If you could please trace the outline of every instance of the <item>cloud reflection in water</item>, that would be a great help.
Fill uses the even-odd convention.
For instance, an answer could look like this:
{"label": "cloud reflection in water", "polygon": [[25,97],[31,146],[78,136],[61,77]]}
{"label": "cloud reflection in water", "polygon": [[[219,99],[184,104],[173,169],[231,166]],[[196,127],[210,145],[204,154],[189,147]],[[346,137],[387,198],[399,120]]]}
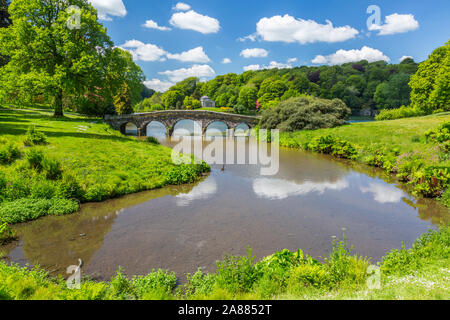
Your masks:
{"label": "cloud reflection in water", "polygon": [[323,193],[327,190],[342,190],[348,188],[349,184],[347,180],[343,179],[336,182],[328,182],[318,183],[309,181],[301,184],[280,179],[274,179],[262,178],[260,179],[256,179],[253,184],[253,190],[258,197],[273,200],[280,200],[285,199],[291,196],[295,196],[307,194],[312,192]]}

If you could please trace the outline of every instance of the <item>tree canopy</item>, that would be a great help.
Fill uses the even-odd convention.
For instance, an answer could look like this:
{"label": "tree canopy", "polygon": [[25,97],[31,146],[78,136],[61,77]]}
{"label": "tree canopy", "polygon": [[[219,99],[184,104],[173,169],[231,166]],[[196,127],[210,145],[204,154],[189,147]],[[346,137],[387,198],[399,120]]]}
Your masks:
{"label": "tree canopy", "polygon": [[[9,63],[0,69],[0,75],[3,86],[1,94],[3,99],[29,101],[39,96],[53,104],[56,116],[63,116],[63,104],[67,101],[87,101],[94,105],[94,113],[101,113],[113,100],[114,94],[126,84],[131,94],[131,103],[139,101],[144,78],[141,70],[133,61],[129,53],[119,49],[114,49],[114,45],[107,34],[104,26],[98,22],[97,12],[87,0],[14,0],[9,8],[12,24],[7,28],[0,29],[0,54],[7,54],[10,58]],[[79,19],[79,26],[69,25],[74,20]],[[73,10],[75,5],[79,10]]]}
{"label": "tree canopy", "polygon": [[411,90],[411,105],[416,108],[423,110],[428,113],[439,111],[446,111],[450,110],[450,41],[445,44],[445,45],[434,50],[427,60],[421,63],[416,74],[412,76],[410,83]]}

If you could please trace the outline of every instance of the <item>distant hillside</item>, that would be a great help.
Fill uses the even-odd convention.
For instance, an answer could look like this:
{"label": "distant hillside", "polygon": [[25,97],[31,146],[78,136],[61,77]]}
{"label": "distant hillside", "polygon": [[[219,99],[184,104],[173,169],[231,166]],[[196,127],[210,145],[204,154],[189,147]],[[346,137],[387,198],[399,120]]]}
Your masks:
{"label": "distant hillside", "polygon": [[248,71],[239,75],[232,73],[219,76],[207,82],[201,82],[196,78],[188,78],[172,87],[164,94],[155,94],[150,105],[154,103],[162,104],[167,108],[197,108],[199,104],[198,100],[203,96],[207,96],[215,100],[218,107],[232,107],[237,113],[251,113],[256,111],[257,102],[263,109],[274,105],[293,96],[308,95],[329,99],[338,98],[344,101],[352,110],[352,114],[360,114],[363,109],[367,113],[386,108],[397,108],[410,103],[410,88],[408,84],[412,75],[417,71],[418,65],[413,59],[407,58],[399,64],[389,64],[383,61],[370,63],[364,60],[356,63],[348,63],[338,66],[327,66],[297,67],[290,69],[271,69],[256,71]]}

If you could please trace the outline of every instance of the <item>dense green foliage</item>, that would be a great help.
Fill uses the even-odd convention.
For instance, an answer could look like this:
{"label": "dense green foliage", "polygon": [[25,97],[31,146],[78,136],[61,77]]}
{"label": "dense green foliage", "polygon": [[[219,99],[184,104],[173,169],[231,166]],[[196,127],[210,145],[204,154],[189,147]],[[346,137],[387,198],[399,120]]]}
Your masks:
{"label": "dense green foliage", "polygon": [[[62,116],[64,108],[94,115],[103,115],[111,110],[114,95],[125,85],[129,87],[130,99],[129,107],[141,99],[143,72],[132,60],[131,54],[115,47],[106,33],[106,29],[98,21],[97,12],[87,0],[52,0],[48,1],[32,0],[14,0],[9,7],[12,24],[6,28],[0,28],[0,54],[9,56],[9,63],[0,68],[0,99],[8,103],[46,103],[52,105],[57,116]],[[73,4],[80,8],[80,27],[69,28],[67,23],[71,21],[73,11],[68,10]]]}
{"label": "dense green foliage", "polygon": [[123,136],[98,121],[73,116],[61,119],[50,117],[48,113],[0,109],[0,218],[9,223],[22,222],[50,214],[60,215],[77,211],[79,202],[100,201],[135,192],[152,189],[171,184],[190,183],[196,181],[201,174],[210,169],[205,163],[198,165],[173,165],[171,157],[171,150],[158,144],[151,140],[145,141]]}
{"label": "dense green foliage", "polygon": [[450,111],[450,42],[448,42],[443,46],[438,48],[430,55],[428,59],[420,64],[417,72],[411,79],[410,85],[412,89],[411,96],[411,105],[425,111],[429,114],[435,112]]}
{"label": "dense green foliage", "polygon": [[324,128],[329,128],[341,125],[349,118],[351,111],[341,100],[337,99],[329,100],[310,97],[299,97],[295,98],[291,98],[283,102],[272,108],[264,110],[261,121],[261,129],[278,129],[282,131],[310,130]]}
{"label": "dense green foliage", "polygon": [[428,114],[424,111],[415,107],[408,106],[401,106],[400,108],[394,109],[387,109],[381,110],[381,112],[376,116],[376,120],[378,121],[387,120],[392,120],[406,118],[422,116]]}
{"label": "dense green foliage", "polygon": [[156,270],[146,276],[126,277],[122,269],[108,282],[94,282],[88,279],[82,280],[80,289],[69,289],[62,278],[51,279],[45,272],[35,268],[31,270],[0,262],[0,299],[65,299],[69,300],[180,299],[278,299],[448,299],[450,284],[448,277],[450,257],[450,227],[441,227],[440,231],[430,231],[419,238],[411,249],[394,249],[385,256],[380,266],[381,273],[379,290],[368,287],[369,279],[375,276],[369,268],[370,260],[352,253],[352,249],[347,246],[345,237],[341,240],[335,240],[330,254],[322,264],[300,250],[294,252],[283,250],[256,262],[250,249],[247,256],[227,256],[222,260],[217,262],[217,272],[204,274],[201,270],[192,275],[187,274],[187,283],[177,287],[177,277],[172,271]]}
{"label": "dense green foliage", "polygon": [[[4,28],[8,27],[11,23],[11,22],[8,10],[9,4],[9,0],[0,0],[0,28]],[[0,67],[4,66],[5,65],[9,62],[9,57],[4,55],[0,55]]]}
{"label": "dense green foliage", "polygon": [[205,82],[200,82],[195,78],[189,78],[172,87],[163,95],[164,105],[167,109],[174,108],[181,109],[189,106],[187,102],[190,98],[198,100],[205,95],[216,101],[217,107],[232,107],[236,113],[251,114],[257,112],[257,100],[262,109],[273,108],[281,102],[293,97],[308,95],[326,99],[340,99],[351,109],[353,114],[358,114],[362,110],[390,109],[409,104],[410,89],[408,85],[411,75],[417,71],[417,64],[411,59],[405,59],[400,64],[392,65],[382,61],[370,63],[363,61],[355,63],[347,63],[340,66],[300,67],[289,69],[273,69],[245,72],[239,75],[231,73],[219,76],[212,80]]}

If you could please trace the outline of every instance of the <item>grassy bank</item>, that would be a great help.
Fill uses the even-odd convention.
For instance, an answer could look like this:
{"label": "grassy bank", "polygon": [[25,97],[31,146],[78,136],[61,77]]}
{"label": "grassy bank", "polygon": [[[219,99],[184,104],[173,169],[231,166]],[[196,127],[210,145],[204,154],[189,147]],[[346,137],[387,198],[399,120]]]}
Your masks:
{"label": "grassy bank", "polygon": [[87,279],[82,280],[80,289],[72,290],[68,288],[64,280],[51,278],[44,272],[37,269],[30,270],[0,262],[0,299],[95,299],[99,300],[112,299],[218,299],[222,300],[235,299],[450,299],[450,227],[442,227],[440,231],[431,231],[419,238],[411,249],[393,250],[384,257],[378,273],[368,266],[372,263],[369,259],[352,254],[344,241],[335,241],[330,255],[322,264],[300,251],[294,252],[284,250],[255,263],[250,251],[248,256],[242,257],[230,256],[217,263],[218,272],[204,275],[201,271],[187,277],[187,283],[182,286],[176,286],[177,278],[174,273],[163,270],[157,270],[146,276],[126,277],[122,269],[108,282],[94,282]]}
{"label": "grassy bank", "polygon": [[[354,123],[335,128],[310,131],[303,131],[291,133],[281,133],[280,142],[282,146],[305,149],[323,153],[329,153],[338,157],[352,159],[373,166],[379,167],[390,173],[396,174],[401,181],[407,184],[416,196],[432,197],[440,197],[445,204],[450,205],[450,192],[448,188],[450,181],[450,173],[449,132],[444,136],[442,125],[450,122],[450,113],[389,121],[381,121],[361,123]],[[439,133],[434,135],[426,134],[433,130]]]}
{"label": "grassy bank", "polygon": [[167,185],[193,182],[200,177],[202,173],[209,170],[208,165],[173,165],[171,158],[171,149],[148,141],[139,141],[130,137],[126,137],[111,129],[99,119],[88,118],[72,115],[58,119],[51,116],[51,112],[27,110],[0,109],[0,221],[13,223],[31,220],[47,214],[65,214],[77,211],[79,203],[104,200],[132,193],[161,187]]}

